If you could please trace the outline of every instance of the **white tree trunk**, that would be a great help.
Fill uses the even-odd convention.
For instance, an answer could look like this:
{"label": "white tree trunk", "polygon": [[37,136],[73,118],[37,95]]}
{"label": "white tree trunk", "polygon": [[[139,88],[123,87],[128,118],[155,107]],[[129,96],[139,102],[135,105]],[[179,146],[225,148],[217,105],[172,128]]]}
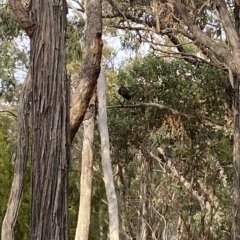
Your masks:
{"label": "white tree trunk", "polygon": [[88,111],[86,112],[84,121],[83,122],[84,129],[84,133],[82,153],[81,176],[80,187],[80,201],[78,219],[77,227],[76,231],[75,240],[88,240],[89,232],[90,219],[91,209],[92,185],[93,167],[93,155],[92,148],[94,136],[95,111],[96,92],[94,93],[89,105]]}
{"label": "white tree trunk", "polygon": [[107,197],[108,202],[109,220],[109,240],[119,240],[119,227],[118,210],[118,206],[114,183],[113,178],[113,173],[111,163],[110,153],[109,138],[108,128],[107,121],[106,96],[104,70],[102,65],[100,75],[98,81],[98,88],[97,93],[98,91],[99,109],[99,114],[98,118],[101,140],[102,165],[103,169],[104,179]]}

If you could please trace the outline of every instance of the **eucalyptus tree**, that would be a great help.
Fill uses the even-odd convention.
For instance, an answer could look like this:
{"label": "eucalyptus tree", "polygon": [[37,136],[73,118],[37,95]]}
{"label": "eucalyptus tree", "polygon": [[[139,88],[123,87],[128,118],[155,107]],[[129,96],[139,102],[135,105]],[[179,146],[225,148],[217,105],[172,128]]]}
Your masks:
{"label": "eucalyptus tree", "polygon": [[[68,169],[70,158],[69,105],[70,95],[66,72],[65,41],[67,5],[65,1],[60,1],[57,3],[47,1],[39,3],[35,1],[31,3],[28,9],[24,8],[21,1],[10,1],[14,13],[21,26],[26,32],[30,39],[30,71],[31,83],[32,137],[31,186],[31,239],[68,239],[67,202],[68,174]],[[7,232],[3,232],[4,239],[10,239],[13,237]],[[51,228],[47,225],[51,221]],[[53,200],[51,196],[55,196]]]}
{"label": "eucalyptus tree", "polygon": [[[230,110],[232,120],[234,117],[234,158],[233,156],[234,168],[233,214],[232,239],[238,239],[240,234],[239,196],[240,182],[239,174],[240,170],[239,147],[239,107],[238,84],[240,60],[239,52],[240,48],[239,39],[239,10],[240,6],[239,1],[226,1],[222,0],[210,1],[177,1],[173,0],[165,1],[133,1],[120,1],[108,0],[105,2],[107,7],[104,16],[109,27],[117,29],[125,30],[127,34],[123,36],[123,42],[125,46],[134,47],[135,43],[148,42],[152,48],[164,54],[172,57],[177,56],[196,66],[204,64],[212,65],[229,72],[229,89],[235,89],[234,105]],[[136,39],[133,45],[132,41],[128,41],[127,33],[130,39]],[[188,48],[190,45],[195,47],[194,51]],[[232,99],[232,93],[228,96]]]}
{"label": "eucalyptus tree", "polygon": [[[32,152],[31,170],[32,174],[31,179],[32,186],[31,203],[31,239],[68,239],[68,210],[67,206],[68,172],[70,157],[70,130],[72,140],[82,121],[95,86],[100,69],[102,43],[101,42],[101,6],[100,1],[88,1],[86,8],[88,25],[86,31],[87,42],[86,47],[87,53],[85,57],[80,84],[77,93],[71,98],[75,101],[71,109],[71,129],[70,125],[70,101],[69,80],[66,73],[66,15],[68,11],[66,1],[53,2],[47,0],[43,2],[35,1],[30,3],[28,7],[24,7],[23,3],[19,0],[10,1],[12,10],[22,29],[24,29],[30,40],[30,87],[25,89],[22,105],[19,116],[24,116],[25,120],[20,122],[24,133],[20,138],[14,178],[7,211],[2,229],[2,239],[14,239],[14,228],[22,195],[23,181],[23,174],[25,169],[28,151],[28,126],[26,122],[27,115],[23,111],[27,111],[28,97],[31,96],[32,140],[31,144]],[[96,11],[88,11],[93,8]],[[49,228],[49,221],[52,226]]]}
{"label": "eucalyptus tree", "polygon": [[[162,57],[152,54],[143,59],[139,58],[118,72],[118,84],[127,86],[132,95],[130,102],[123,106],[119,105],[113,96],[116,92],[109,91],[109,123],[112,154],[112,159],[116,173],[115,178],[118,195],[121,220],[121,233],[130,238],[140,237],[144,239],[153,238],[162,238],[171,235],[200,239],[225,239],[230,236],[231,200],[230,196],[232,173],[231,151],[232,133],[225,123],[224,116],[224,89],[228,86],[227,73],[207,65],[196,67],[183,61],[164,61]],[[222,218],[223,214],[227,218]]]}

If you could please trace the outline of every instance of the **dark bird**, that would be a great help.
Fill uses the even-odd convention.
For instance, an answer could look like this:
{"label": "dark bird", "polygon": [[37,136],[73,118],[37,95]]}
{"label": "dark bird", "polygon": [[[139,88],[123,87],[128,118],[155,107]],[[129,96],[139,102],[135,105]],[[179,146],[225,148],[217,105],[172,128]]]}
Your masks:
{"label": "dark bird", "polygon": [[114,87],[116,90],[124,99],[129,100],[131,99],[131,95],[128,89],[122,86],[120,87],[116,84],[114,84],[110,87]]}

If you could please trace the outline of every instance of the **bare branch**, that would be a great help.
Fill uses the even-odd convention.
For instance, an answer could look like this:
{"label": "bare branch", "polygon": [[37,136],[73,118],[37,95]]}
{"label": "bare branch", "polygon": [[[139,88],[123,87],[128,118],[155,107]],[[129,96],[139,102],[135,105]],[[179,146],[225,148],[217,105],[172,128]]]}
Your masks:
{"label": "bare branch", "polygon": [[[167,171],[167,174],[175,178],[194,198],[198,200],[201,207],[201,208],[205,208],[206,207],[209,211],[211,205],[212,206],[215,208],[217,205],[217,200],[213,193],[202,184],[200,185],[201,187],[201,191],[205,194],[200,193],[196,190],[192,188],[192,182],[190,182],[186,179],[185,179],[171,162],[169,159],[165,159],[166,161],[165,167]],[[162,161],[160,158],[151,152],[150,153],[151,157],[152,157],[156,160],[161,163]]]}
{"label": "bare branch", "polygon": [[188,11],[184,5],[180,2],[176,0],[169,0],[169,1],[174,7],[177,12],[181,17],[185,25],[186,25],[193,35],[193,38],[203,45],[208,48],[212,51],[214,52],[222,58],[228,66],[230,66],[235,73],[240,74],[240,71],[238,62],[233,57],[230,51],[222,44],[213,40],[206,34],[202,32],[200,28],[196,25],[194,23]]}
{"label": "bare branch", "polygon": [[[162,25],[158,32],[156,29],[156,23],[154,22],[144,21],[140,19],[135,17],[128,13],[124,13],[124,19],[132,22],[138,25],[134,26],[127,23],[127,26],[121,26],[113,24],[109,24],[108,27],[113,27],[117,29],[129,30],[138,32],[141,31],[150,32],[152,36],[156,33],[156,36],[162,35],[166,35],[169,39],[174,45],[171,47],[175,47],[184,60],[194,65],[206,64],[220,68],[225,70],[225,66],[220,62],[218,60],[214,54],[203,45],[196,41],[196,37],[195,37],[187,31],[175,27],[173,28],[169,28]],[[181,34],[192,42],[191,43],[195,44],[205,56],[211,59],[211,61],[207,61],[199,58],[193,55],[192,54],[192,58],[187,57],[191,54],[185,52],[187,51],[181,46],[183,45],[176,36],[176,34]],[[111,5],[117,13],[105,15],[105,18],[110,18],[110,19],[118,17],[122,17],[123,11],[120,12],[119,8],[115,5],[113,1],[110,0]],[[148,43],[150,42],[149,38],[145,37],[141,35],[141,38],[145,40],[143,41]],[[153,49],[162,52],[162,49],[160,50],[153,47]],[[142,25],[143,26],[139,26],[139,24]]]}
{"label": "bare branch", "polygon": [[1,112],[0,110],[0,113],[7,113],[16,118],[17,118],[17,115],[10,111],[6,110],[2,110]]}
{"label": "bare branch", "polygon": [[134,108],[151,107],[155,107],[165,110],[163,109],[168,110],[173,114],[177,116],[182,116],[188,119],[194,119],[199,122],[205,124],[206,126],[210,126],[216,129],[224,130],[225,128],[226,127],[219,125],[213,123],[215,122],[211,119],[203,115],[201,116],[190,114],[184,113],[172,108],[161,104],[155,103],[136,103],[138,104],[126,105],[116,105],[108,106],[107,109],[111,109],[116,108],[118,109],[123,108]]}
{"label": "bare branch", "polygon": [[86,21],[82,14],[80,14],[82,13],[78,11],[77,8],[75,8],[73,4],[69,1],[67,1],[67,5],[72,9],[77,16],[85,22],[86,22]]}
{"label": "bare branch", "polygon": [[221,22],[222,23],[227,36],[228,40],[230,44],[235,50],[235,51],[239,49],[239,38],[234,25],[230,18],[225,1],[223,0],[218,0],[216,6],[217,9],[219,13]]}

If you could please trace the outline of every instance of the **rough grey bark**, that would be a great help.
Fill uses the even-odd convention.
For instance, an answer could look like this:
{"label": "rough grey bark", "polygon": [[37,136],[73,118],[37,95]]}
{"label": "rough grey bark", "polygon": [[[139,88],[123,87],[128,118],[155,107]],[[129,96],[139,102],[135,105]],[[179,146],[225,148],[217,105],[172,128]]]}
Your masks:
{"label": "rough grey bark", "polygon": [[[240,75],[233,75],[231,71],[228,72],[230,72],[229,77],[230,75],[230,82],[233,83],[234,92],[233,107],[233,113],[234,131],[234,135],[233,158],[234,175],[233,182],[233,212],[232,233],[232,239],[235,240],[239,240],[240,238],[240,154],[240,122],[239,115],[240,111],[239,94],[239,87]],[[237,34],[236,39],[238,38],[239,40],[240,28],[239,30],[240,22],[239,16],[240,8],[240,3],[239,1],[235,1],[234,15],[235,21],[235,27]]]}
{"label": "rough grey bark", "polygon": [[69,102],[69,86],[70,82],[67,80],[66,69],[65,43],[66,21],[67,6],[65,0],[54,1],[46,0],[31,1],[31,10],[35,15],[36,26],[30,42],[31,52],[30,56],[32,83],[32,151],[31,174],[31,239],[46,240],[44,239],[64,240],[68,239],[68,207],[67,203],[68,193],[68,173],[70,149]]}
{"label": "rough grey bark", "polygon": [[234,102],[233,106],[234,124],[234,136],[233,157],[234,176],[233,191],[233,212],[232,233],[232,239],[235,240],[239,240],[240,238],[240,154],[239,148],[240,142],[240,135],[239,114],[240,108],[239,101],[239,79],[236,75],[234,78]]}
{"label": "rough grey bark", "polygon": [[[65,19],[67,10],[65,0],[53,3],[49,0],[41,1],[34,1],[30,2],[28,10],[24,8],[21,0],[10,0],[11,7],[18,21],[27,34],[31,39],[31,56],[35,61],[30,71],[33,75],[33,84],[34,90],[33,105],[33,114],[37,113],[36,108],[40,108],[40,114],[34,118],[34,132],[37,137],[43,136],[39,149],[45,144],[41,157],[39,153],[33,157],[47,160],[48,156],[57,157],[56,151],[63,149],[63,153],[62,158],[58,159],[53,163],[50,160],[49,168],[42,163],[43,171],[46,171],[50,175],[55,169],[58,175],[58,182],[47,188],[46,186],[39,190],[44,191],[44,195],[48,190],[53,192],[52,187],[62,187],[66,189],[67,181],[66,175],[68,166],[67,159],[69,155],[68,150],[68,137],[61,142],[62,148],[56,142],[61,140],[66,131],[68,134],[68,122],[65,126],[65,120],[69,118],[68,113],[64,111],[69,108],[68,97],[68,82],[63,83],[66,79],[65,65],[62,64],[65,60],[65,53],[60,50],[65,42],[65,30],[61,31],[65,28],[66,21]],[[89,102],[100,71],[100,66],[102,50],[102,42],[101,37],[102,33],[101,2],[92,0],[87,2],[87,21],[86,38],[87,52],[84,62],[79,85],[75,94],[72,99],[71,119],[71,139],[72,141],[82,121]],[[14,238],[14,228],[19,208],[21,201],[21,197],[17,200],[16,207],[11,209],[11,214],[8,214],[6,223],[9,229],[4,228],[6,232]],[[54,142],[57,150],[51,149],[50,152],[45,153],[47,141],[50,141],[50,146]],[[42,120],[46,118],[45,127],[41,125],[41,129],[35,121],[38,119]],[[51,128],[47,129],[47,122],[53,125],[58,124],[57,128],[61,133],[57,132],[56,128]],[[41,173],[32,174],[33,177],[41,177],[41,185],[44,181]],[[16,191],[21,192],[23,187],[20,180]],[[59,189],[60,195],[56,194],[56,198],[62,197],[63,189]],[[47,91],[48,97],[44,96],[41,91]],[[58,103],[52,102],[50,98],[57,99]],[[59,207],[56,201],[54,213]],[[34,159],[35,168],[41,167],[40,164],[37,165]],[[56,115],[51,111],[56,107]],[[49,29],[46,23],[53,24]],[[58,160],[61,166],[55,167]],[[56,36],[56,41],[51,42],[54,36]],[[61,204],[65,204],[66,200],[64,195],[64,199]],[[64,219],[61,226],[65,225],[66,219]],[[67,212],[62,207],[63,215]],[[52,134],[48,133],[49,130],[54,130]],[[32,218],[36,214],[32,210]],[[38,229],[45,227],[40,224]],[[50,121],[55,117],[55,123]],[[32,238],[35,234],[36,229],[34,229]],[[36,221],[43,220],[36,217]],[[64,121],[63,126],[60,117]],[[19,167],[24,168],[23,164]],[[37,149],[37,143],[34,150]],[[63,179],[61,176],[61,167]],[[39,225],[33,224],[33,227]],[[40,83],[41,79],[44,84]],[[66,145],[63,144],[66,140]]]}
{"label": "rough grey bark", "polygon": [[14,175],[7,209],[3,222],[1,232],[1,240],[14,240],[14,229],[16,222],[21,201],[22,197],[24,182],[24,174],[28,157],[29,143],[29,105],[31,94],[31,79],[30,74],[28,74],[23,85],[22,91],[20,95],[18,111],[18,148],[17,148],[15,164],[14,169]]}
{"label": "rough grey bark", "polygon": [[89,232],[90,221],[91,209],[92,185],[93,169],[93,151],[92,151],[94,136],[95,115],[96,95],[96,91],[93,95],[91,100],[83,122],[84,130],[82,153],[81,169],[80,192],[80,201],[77,226],[76,231],[75,240],[88,240]]}

